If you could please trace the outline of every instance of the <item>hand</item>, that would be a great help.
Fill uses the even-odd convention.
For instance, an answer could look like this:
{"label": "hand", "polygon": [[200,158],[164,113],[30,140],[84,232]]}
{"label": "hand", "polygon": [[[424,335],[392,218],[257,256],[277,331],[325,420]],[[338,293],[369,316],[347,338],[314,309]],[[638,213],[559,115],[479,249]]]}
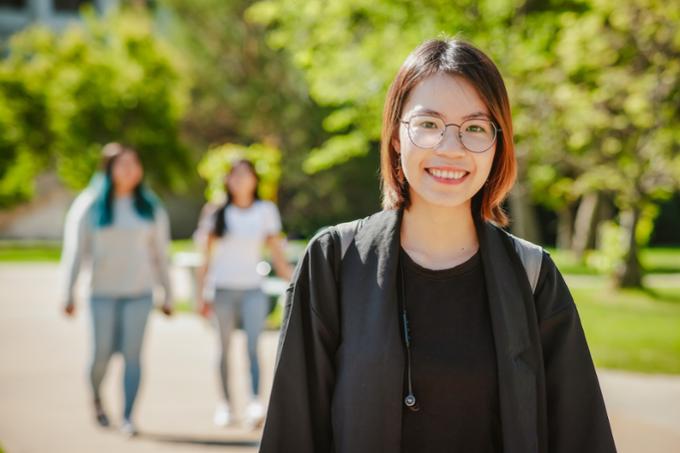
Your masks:
{"label": "hand", "polygon": [[213,305],[211,301],[201,300],[199,302],[199,307],[198,307],[200,315],[207,319],[209,319],[212,314],[213,309]]}
{"label": "hand", "polygon": [[70,303],[66,305],[65,305],[63,310],[66,316],[70,317],[74,317],[75,313],[75,305],[74,303]]}
{"label": "hand", "polygon": [[170,303],[167,302],[163,304],[160,309],[165,316],[170,317],[173,313],[173,309]]}

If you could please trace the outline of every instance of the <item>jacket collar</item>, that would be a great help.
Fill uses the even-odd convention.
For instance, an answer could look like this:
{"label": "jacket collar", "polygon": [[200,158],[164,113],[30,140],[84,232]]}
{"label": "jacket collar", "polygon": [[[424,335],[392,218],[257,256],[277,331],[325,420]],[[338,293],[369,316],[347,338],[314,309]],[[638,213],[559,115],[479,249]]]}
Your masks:
{"label": "jacket collar", "polygon": [[[490,302],[501,322],[497,327],[502,327],[502,332],[494,331],[495,335],[502,335],[501,345],[508,354],[514,357],[521,355],[531,344],[527,322],[527,316],[524,304],[511,302],[522,298],[522,290],[514,272],[510,271],[515,265],[510,256],[510,251],[504,238],[508,233],[491,223],[475,218],[476,227]],[[363,263],[377,258],[377,268],[378,285],[382,288],[396,287],[397,270],[400,242],[400,233],[403,210],[384,210],[364,219],[355,236],[355,245]]]}
{"label": "jacket collar", "polygon": [[[532,348],[526,305],[532,302],[518,277],[517,260],[513,260],[511,246],[504,231],[491,223],[475,218],[486,284],[497,358],[499,389],[504,448],[507,453],[528,453],[537,451],[537,397],[535,361],[523,359],[523,355]],[[355,235],[354,245],[361,262],[369,265],[376,278],[371,280],[377,285],[371,292],[382,299],[385,304],[397,306],[397,273],[400,242],[400,232],[403,210],[384,210],[362,220]],[[398,373],[403,370],[392,370]]]}

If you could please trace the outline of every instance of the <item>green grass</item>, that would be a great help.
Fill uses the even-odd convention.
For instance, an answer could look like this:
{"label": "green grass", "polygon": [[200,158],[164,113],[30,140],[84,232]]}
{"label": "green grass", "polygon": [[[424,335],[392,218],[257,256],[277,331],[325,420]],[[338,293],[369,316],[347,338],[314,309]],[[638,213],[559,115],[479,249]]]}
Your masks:
{"label": "green grass", "polygon": [[640,258],[645,269],[650,273],[680,273],[680,248],[660,248],[646,248],[641,251]]}
{"label": "green grass", "polygon": [[[680,248],[654,248],[643,249],[640,254],[640,260],[647,273],[680,273]],[[599,274],[598,270],[590,267],[583,263],[569,250],[560,250],[552,248],[547,248],[556,264],[563,274],[582,275],[595,275]]]}
{"label": "green grass", "polygon": [[597,366],[606,368],[621,369],[652,373],[680,374],[680,282],[674,287],[653,288],[645,290],[627,290],[615,291],[609,287],[605,277],[582,284],[571,284],[570,287],[578,308],[591,351]]}
{"label": "green grass", "polygon": [[[0,262],[59,262],[61,254],[61,243],[57,241],[8,241],[0,240]],[[171,253],[194,251],[194,246],[191,239],[171,241]]]}
{"label": "green grass", "polygon": [[54,262],[59,261],[61,252],[61,243],[54,241],[0,241],[0,262]]}
{"label": "green grass", "polygon": [[171,253],[184,252],[191,252],[196,251],[193,241],[190,239],[184,239],[180,240],[173,240],[171,243]]}
{"label": "green grass", "polygon": [[597,274],[597,271],[588,267],[583,263],[581,263],[571,251],[552,248],[545,248],[550,254],[552,259],[563,274],[588,275],[593,275]]}
{"label": "green grass", "polygon": [[[59,260],[61,243],[57,241],[0,241],[0,262],[22,262],[39,261],[54,262]],[[642,250],[640,256],[647,273],[680,273],[680,247],[674,248],[649,248]],[[597,275],[598,271],[589,267],[582,263],[569,251],[547,248],[553,259],[563,274],[583,275]],[[171,247],[172,253],[191,251],[195,251],[192,239],[172,240]],[[294,249],[294,253],[301,253],[305,246],[305,241],[289,241],[289,247]]]}

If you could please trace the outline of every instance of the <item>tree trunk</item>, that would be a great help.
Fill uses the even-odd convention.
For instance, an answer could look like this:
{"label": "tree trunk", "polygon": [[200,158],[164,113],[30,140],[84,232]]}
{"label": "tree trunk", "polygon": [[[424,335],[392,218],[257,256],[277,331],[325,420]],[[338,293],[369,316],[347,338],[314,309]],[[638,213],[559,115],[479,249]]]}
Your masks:
{"label": "tree trunk", "polygon": [[557,211],[558,220],[557,233],[557,249],[571,249],[571,244],[573,229],[573,217],[570,205],[565,205]]}
{"label": "tree trunk", "polygon": [[572,249],[575,253],[579,260],[583,260],[584,256],[586,250],[594,248],[595,244],[596,230],[598,217],[597,215],[600,204],[600,195],[597,191],[583,196],[579,204],[576,215],[574,225],[574,233],[571,245]]}
{"label": "tree trunk", "polygon": [[626,253],[623,262],[616,270],[614,277],[615,286],[619,288],[642,288],[642,283],[643,271],[639,259],[639,252],[635,233],[638,222],[640,218],[641,211],[640,207],[636,206],[629,210],[621,213],[621,226],[625,229]]}
{"label": "tree trunk", "polygon": [[509,196],[510,209],[512,214],[512,231],[515,235],[535,243],[540,243],[541,236],[534,208],[528,195],[525,187],[519,184],[515,184]]}

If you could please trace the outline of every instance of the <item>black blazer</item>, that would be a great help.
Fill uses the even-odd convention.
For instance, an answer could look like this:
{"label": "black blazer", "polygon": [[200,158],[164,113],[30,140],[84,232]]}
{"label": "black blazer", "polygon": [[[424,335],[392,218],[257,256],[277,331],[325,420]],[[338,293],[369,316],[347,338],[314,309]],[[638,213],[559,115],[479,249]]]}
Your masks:
{"label": "black blazer", "polygon": [[[293,281],[286,293],[285,311],[270,402],[259,452],[304,453],[391,453],[400,451],[405,351],[401,338],[396,285],[402,211],[388,211],[377,213],[365,219],[344,257],[340,257],[340,240],[334,227],[323,231],[312,240],[297,267]],[[616,451],[598,381],[574,302],[564,281],[548,254],[544,253],[540,277],[533,296],[525,271],[506,232],[492,224],[476,220],[496,348],[503,444],[504,453],[607,453]]]}

